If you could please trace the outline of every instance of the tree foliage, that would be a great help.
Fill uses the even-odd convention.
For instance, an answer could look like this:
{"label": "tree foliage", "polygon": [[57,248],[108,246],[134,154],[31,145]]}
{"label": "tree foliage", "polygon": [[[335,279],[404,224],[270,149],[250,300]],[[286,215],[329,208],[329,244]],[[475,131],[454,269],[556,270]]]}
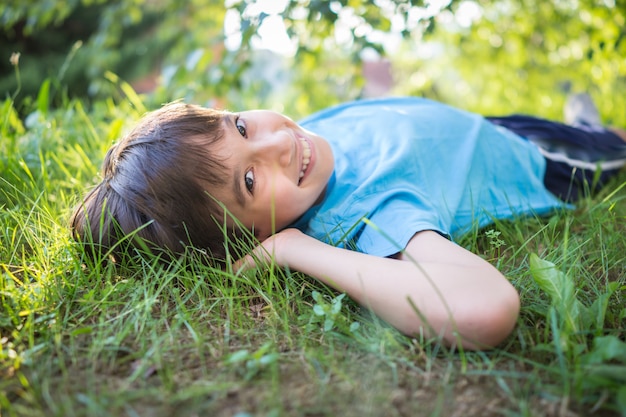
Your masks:
{"label": "tree foliage", "polygon": [[[291,0],[269,13],[253,0],[168,2],[164,0],[66,1],[9,1],[0,6],[3,33],[0,90],[9,95],[18,89],[7,58],[13,50],[22,52],[21,67],[23,83],[21,96],[34,95],[44,78],[58,80],[57,89],[85,97],[109,96],[118,90],[104,75],[109,70],[130,81],[157,74],[159,82],[152,97],[155,104],[179,98],[229,107],[272,107],[299,116],[340,101],[360,97],[363,82],[360,63],[367,50],[392,61],[396,83],[394,94],[424,95],[484,113],[526,112],[559,118],[566,93],[570,91],[588,91],[597,99],[602,113],[609,122],[626,125],[626,98],[615,91],[625,91],[626,59],[626,0],[501,0],[453,0],[446,2],[397,0]],[[281,57],[253,48],[265,20],[279,15],[295,48],[291,56]],[[225,19],[234,13],[238,18],[239,43],[226,49]]]}
{"label": "tree foliage", "polygon": [[[430,39],[445,45],[443,54],[429,62],[419,62],[403,59],[408,71],[426,71],[426,75],[416,80],[429,79],[431,84],[425,91],[448,101],[483,112],[502,113],[517,111],[559,118],[566,94],[571,91],[587,91],[594,96],[607,122],[626,125],[626,96],[618,93],[626,89],[626,1],[602,2],[592,0],[564,1],[518,0],[489,1],[481,0],[474,3],[481,14],[469,27],[461,27],[452,13],[459,13],[463,3],[455,3],[452,12],[437,16],[442,23]],[[423,91],[419,82],[406,87],[410,93]],[[435,73],[437,68],[449,73],[452,68],[455,74],[448,78]]]}

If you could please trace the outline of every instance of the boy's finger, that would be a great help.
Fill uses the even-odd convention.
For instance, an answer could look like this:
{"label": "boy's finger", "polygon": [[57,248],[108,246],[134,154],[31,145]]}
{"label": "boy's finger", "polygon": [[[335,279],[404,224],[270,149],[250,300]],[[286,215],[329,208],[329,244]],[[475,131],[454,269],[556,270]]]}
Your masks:
{"label": "boy's finger", "polygon": [[234,262],[232,266],[232,269],[235,274],[236,275],[238,275],[242,272],[256,267],[256,262],[255,262],[253,257],[249,255],[246,255],[246,256]]}

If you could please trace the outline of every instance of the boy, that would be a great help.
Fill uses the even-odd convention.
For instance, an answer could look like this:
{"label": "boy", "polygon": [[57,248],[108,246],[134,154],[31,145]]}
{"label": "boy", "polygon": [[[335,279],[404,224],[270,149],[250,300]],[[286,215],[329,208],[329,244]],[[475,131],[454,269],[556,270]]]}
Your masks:
{"label": "boy", "polygon": [[439,336],[448,344],[474,349],[494,347],[511,333],[519,313],[519,295],[504,276],[486,261],[451,242],[450,238],[499,218],[546,213],[576,199],[580,188],[591,183],[596,167],[603,167],[598,183],[604,182],[626,163],[626,135],[597,127],[573,127],[522,116],[489,119],[421,98],[392,98],[349,103],[314,114],[299,124],[280,114],[266,111],[252,111],[233,114],[174,102],[146,116],[128,136],[109,150],[103,164],[103,181],[93,189],[71,217],[74,236],[81,242],[96,242],[103,252],[111,249],[113,256],[123,256],[127,236],[137,230],[135,237],[154,247],[180,254],[189,245],[205,250],[215,259],[225,259],[227,251],[233,252],[227,235],[240,235],[239,227],[251,232],[262,244],[234,264],[236,270],[265,264],[272,257],[277,265],[300,271],[343,291],[404,333]]}

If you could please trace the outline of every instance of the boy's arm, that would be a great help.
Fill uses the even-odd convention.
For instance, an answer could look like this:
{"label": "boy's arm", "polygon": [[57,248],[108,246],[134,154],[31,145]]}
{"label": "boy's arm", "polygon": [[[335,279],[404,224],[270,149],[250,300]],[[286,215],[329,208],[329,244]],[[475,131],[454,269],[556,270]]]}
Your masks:
{"label": "boy's arm", "polygon": [[[424,332],[430,336],[440,335],[450,345],[461,343],[464,347],[477,349],[493,347],[510,334],[516,322],[519,311],[519,296],[504,276],[486,261],[431,231],[418,232],[410,241],[405,249],[394,258],[383,258],[330,246],[293,229],[286,229],[267,239],[255,252],[255,257],[267,258],[272,253],[277,264],[302,272],[345,292],[358,302],[372,309],[375,313],[405,334],[412,335]],[[254,260],[249,256],[236,266],[253,266]]]}

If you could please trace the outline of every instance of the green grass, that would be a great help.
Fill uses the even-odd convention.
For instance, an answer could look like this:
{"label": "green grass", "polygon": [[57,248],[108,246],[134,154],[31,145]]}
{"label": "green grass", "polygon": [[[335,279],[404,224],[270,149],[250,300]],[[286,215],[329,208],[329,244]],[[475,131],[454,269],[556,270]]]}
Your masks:
{"label": "green grass", "polygon": [[0,375],[0,416],[355,416],[488,415],[525,416],[626,415],[626,174],[594,198],[584,201],[576,211],[557,213],[549,218],[499,223],[465,236],[460,243],[485,257],[509,277],[522,296],[522,311],[515,333],[498,349],[487,352],[453,352],[430,340],[404,337],[349,300],[299,273],[271,270],[237,276],[200,265],[171,264],[165,267],[149,260],[140,261],[134,271],[92,262],[68,236],[67,217],[87,185],[93,183],[106,148],[140,115],[139,102],[98,102],[88,111],[78,101],[68,101],[62,109],[48,110],[44,96],[25,124],[17,118],[10,99],[2,104],[0,116]]}

